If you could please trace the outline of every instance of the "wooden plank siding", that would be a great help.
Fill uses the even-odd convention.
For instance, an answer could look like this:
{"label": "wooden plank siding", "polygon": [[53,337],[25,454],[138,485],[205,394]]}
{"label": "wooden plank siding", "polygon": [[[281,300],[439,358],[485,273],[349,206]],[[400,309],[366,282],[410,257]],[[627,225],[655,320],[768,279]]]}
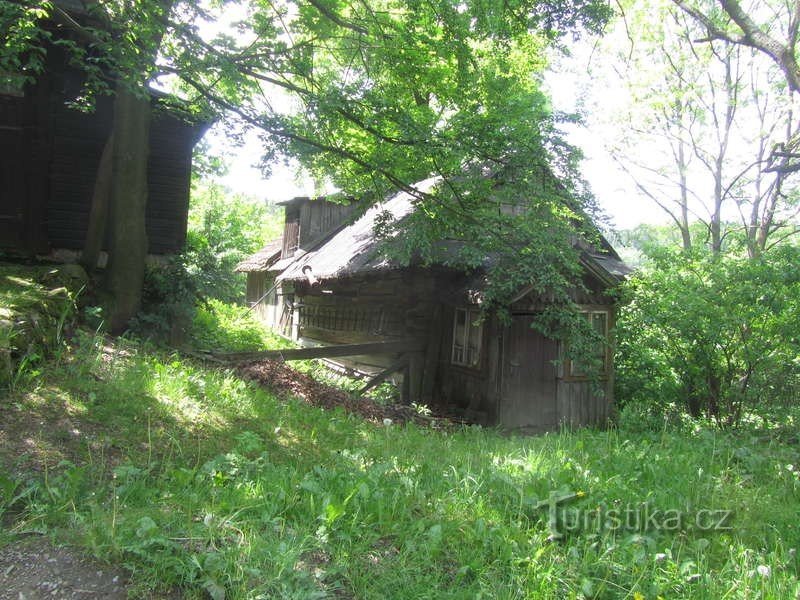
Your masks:
{"label": "wooden plank siding", "polygon": [[322,201],[310,201],[302,204],[300,208],[299,219],[299,231],[298,244],[301,249],[306,249],[308,245],[321,237],[334,230],[348,219],[354,212],[354,205],[344,204]]}
{"label": "wooden plank siding", "polygon": [[481,340],[480,360],[475,367],[468,367],[452,364],[453,328],[456,307],[451,305],[442,309],[442,342],[439,355],[438,376],[434,395],[435,403],[440,407],[472,421],[482,423],[492,423],[496,416],[495,397],[495,382],[491,377],[496,371],[491,362],[496,359],[496,350],[489,351],[493,342],[495,327],[493,318],[484,323],[484,333]]}
{"label": "wooden plank siding", "polygon": [[[435,303],[432,298],[435,280],[432,274],[422,271],[406,272],[392,271],[380,276],[367,278],[356,277],[323,282],[320,286],[313,287],[298,282],[295,288],[295,298],[298,308],[298,333],[300,342],[330,344],[354,344],[412,338],[425,345],[430,324],[430,317]],[[372,374],[384,369],[396,361],[400,354],[356,355],[335,361],[342,367]]]}
{"label": "wooden plank siding", "polygon": [[48,142],[50,121],[47,111],[47,85],[27,89],[25,95],[13,94],[0,94],[0,247],[28,253],[42,252],[47,246],[43,219],[44,207],[48,190],[48,178],[44,176],[50,155]]}
{"label": "wooden plank siding", "polygon": [[[112,125],[113,115],[113,97],[99,96],[92,112],[82,112],[67,105],[80,92],[81,74],[69,65],[64,51],[56,47],[49,47],[45,73],[20,96],[0,95],[0,161],[3,165],[0,204],[0,246],[27,253],[45,253],[52,249],[80,250],[84,243],[94,184],[100,157]],[[148,197],[146,225],[150,254],[169,254],[181,251],[186,238],[192,148],[204,127],[187,123],[161,109],[154,98],[148,165]],[[14,231],[3,231],[3,221],[15,223]]]}
{"label": "wooden plank siding", "polygon": [[[55,99],[53,153],[50,168],[51,192],[47,215],[47,228],[50,245],[57,248],[80,249],[84,244],[95,177],[102,150],[111,127],[110,99],[101,99],[95,112],[88,114],[69,109]],[[148,199],[146,213],[146,228],[150,254],[166,254],[180,252],[186,239],[188,204],[188,192],[191,174],[191,148],[194,142],[192,127],[168,115],[156,114],[151,125],[150,150],[148,161]]]}

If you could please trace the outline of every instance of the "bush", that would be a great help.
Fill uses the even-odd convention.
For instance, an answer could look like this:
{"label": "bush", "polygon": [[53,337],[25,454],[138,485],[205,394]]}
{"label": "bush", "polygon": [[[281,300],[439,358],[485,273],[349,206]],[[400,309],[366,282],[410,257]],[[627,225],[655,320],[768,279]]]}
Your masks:
{"label": "bush", "polygon": [[220,299],[226,302],[243,302],[245,295],[244,277],[234,271],[237,264],[248,255],[262,248],[266,242],[280,235],[281,220],[276,209],[270,210],[265,204],[254,199],[232,194],[218,185],[210,184],[205,186],[197,186],[193,190],[186,247],[183,260],[200,294],[204,297]]}
{"label": "bush", "polygon": [[727,257],[688,257],[684,254],[664,251],[655,256],[653,265],[629,282],[626,293],[628,302],[621,312],[618,324],[619,349],[617,379],[617,390],[621,403],[643,403],[666,409],[671,403],[681,406],[694,417],[705,416],[724,426],[738,425],[746,409],[762,410],[795,402],[800,390],[800,286],[800,249],[784,246],[759,259]]}
{"label": "bush", "polygon": [[145,274],[142,297],[142,307],[131,323],[131,331],[139,337],[167,342],[175,346],[185,340],[194,316],[198,293],[196,282],[188,270],[183,255],[178,255],[169,258],[166,262],[147,266]]}
{"label": "bush", "polygon": [[207,301],[198,307],[193,320],[191,334],[193,346],[199,350],[236,352],[243,351],[256,351],[286,346],[287,342],[275,334],[268,331],[251,313],[247,313],[244,307],[212,299]]}

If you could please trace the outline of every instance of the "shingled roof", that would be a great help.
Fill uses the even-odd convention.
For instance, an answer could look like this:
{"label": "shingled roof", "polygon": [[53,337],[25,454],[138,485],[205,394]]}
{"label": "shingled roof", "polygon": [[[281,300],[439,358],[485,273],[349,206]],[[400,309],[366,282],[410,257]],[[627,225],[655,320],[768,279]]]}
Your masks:
{"label": "shingled roof", "polygon": [[[270,271],[282,271],[275,280],[305,280],[309,274],[319,280],[331,279],[398,268],[400,265],[380,252],[380,240],[375,233],[375,227],[378,220],[400,221],[414,210],[414,195],[401,191],[366,211],[360,218],[310,247],[305,252],[301,251],[293,257],[284,259],[278,264],[272,264]],[[585,267],[610,285],[622,280],[631,271],[606,241],[601,249],[583,249],[581,260]],[[429,192],[442,180],[436,176],[418,183],[413,187],[421,193]],[[448,251],[448,242],[442,242],[443,251]],[[451,241],[449,245],[459,243]]]}
{"label": "shingled roof", "polygon": [[247,258],[238,264],[235,269],[236,272],[258,272],[267,270],[271,266],[280,258],[283,238],[281,237],[267,243],[262,249]]}
{"label": "shingled roof", "polygon": [[[413,211],[413,194],[402,191],[366,211],[359,219],[341,229],[324,243],[297,257],[276,280],[298,280],[306,278],[306,272],[310,269],[313,276],[319,279],[331,279],[344,276],[390,269],[398,267],[397,263],[388,259],[379,252],[379,240],[375,234],[375,227],[380,217],[381,221],[388,216],[396,223]],[[415,184],[414,188],[423,193],[430,192],[440,180],[437,176]]]}

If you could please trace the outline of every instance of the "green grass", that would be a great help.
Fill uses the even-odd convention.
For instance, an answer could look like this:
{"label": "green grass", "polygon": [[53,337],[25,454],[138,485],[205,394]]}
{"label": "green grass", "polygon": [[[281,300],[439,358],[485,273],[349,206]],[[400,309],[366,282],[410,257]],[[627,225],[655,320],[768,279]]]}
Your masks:
{"label": "green grass", "polygon": [[48,301],[48,289],[39,282],[39,278],[47,272],[47,267],[33,267],[8,264],[0,264],[0,309],[4,312],[23,312],[39,306]]}
{"label": "green grass", "polygon": [[75,310],[75,300],[82,290],[78,289],[82,282],[71,279],[67,273],[51,265],[26,266],[11,264],[0,264],[0,389],[15,387],[24,381],[38,376],[37,364],[46,356],[57,350],[62,340],[65,328],[71,323]]}
{"label": "green grass", "polygon": [[[128,567],[141,597],[176,586],[186,598],[749,598],[797,599],[800,493],[798,445],[753,432],[733,434],[702,429],[578,431],[522,439],[475,427],[443,432],[409,426],[376,427],[342,411],[325,412],[291,398],[281,399],[222,370],[209,370],[168,355],[149,352],[135,344],[111,343],[84,337],[67,360],[48,363],[38,383],[0,400],[0,410],[11,423],[48,423],[34,432],[7,432],[4,444],[26,439],[0,479],[0,512],[6,509],[6,540],[26,531],[40,531]],[[679,510],[690,517],[675,531],[583,529],[552,543],[547,510],[536,506],[553,492],[586,494],[568,507],[587,510],[648,504],[652,510]],[[730,530],[704,532],[688,525],[703,510],[733,510]]]}

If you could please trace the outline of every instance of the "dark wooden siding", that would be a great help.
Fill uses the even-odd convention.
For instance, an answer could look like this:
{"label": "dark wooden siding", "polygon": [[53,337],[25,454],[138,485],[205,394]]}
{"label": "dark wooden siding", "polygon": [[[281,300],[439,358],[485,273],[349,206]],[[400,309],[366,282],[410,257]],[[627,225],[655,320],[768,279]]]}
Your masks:
{"label": "dark wooden siding", "polygon": [[150,140],[150,153],[148,167],[148,186],[147,229],[151,254],[166,254],[179,252],[185,243],[189,205],[189,192],[191,180],[191,159],[196,133],[195,128],[172,116],[161,113],[155,115],[151,125]]}
{"label": "dark wooden siding", "polygon": [[[81,249],[84,242],[94,183],[100,156],[112,124],[113,99],[109,97],[98,98],[94,112],[87,113],[69,108],[68,103],[80,89],[80,73],[68,67],[64,53],[57,48],[49,48],[47,71],[36,84],[27,88],[23,97],[0,95],[0,158],[3,162],[0,205],[0,247],[10,247],[25,251],[46,252],[48,248]],[[181,251],[186,237],[192,149],[201,129],[161,110],[154,101],[148,168],[148,203],[146,221],[150,254],[166,254]]]}
{"label": "dark wooden siding", "polygon": [[484,321],[479,364],[474,367],[468,367],[452,364],[453,328],[456,307],[447,305],[441,313],[442,343],[440,349],[435,400],[438,406],[474,422],[489,423],[493,421],[495,414],[492,374],[492,361],[497,359],[492,345],[496,343],[494,319]]}
{"label": "dark wooden siding", "polygon": [[112,116],[111,99],[101,99],[93,113],[83,113],[68,107],[63,96],[57,93],[51,99],[53,115],[53,151],[50,167],[50,193],[46,221],[50,245],[55,248],[79,249],[83,247],[95,178],[100,157],[111,126]]}
{"label": "dark wooden siding", "polygon": [[[326,282],[312,288],[306,285],[298,285],[295,291],[298,304],[299,324],[299,338],[307,341],[330,344],[355,343],[408,338],[427,340],[434,304],[435,277],[431,272],[411,269],[405,271],[395,271],[370,277],[357,277]],[[392,355],[356,356],[339,361],[342,365],[368,371],[384,368],[398,358]]]}
{"label": "dark wooden siding", "polygon": [[43,220],[43,212],[48,190],[47,166],[50,154],[48,133],[49,119],[47,112],[47,85],[26,88],[24,95],[0,95],[0,247],[28,253],[45,251],[47,246]]}
{"label": "dark wooden siding", "polygon": [[[111,99],[102,99],[93,113],[82,113],[66,106],[59,95],[53,98],[54,121],[53,153],[50,171],[51,190],[47,218],[47,228],[51,246],[59,248],[80,249],[84,243],[95,177],[101,154],[111,127],[112,117]],[[146,223],[150,254],[177,253],[182,249],[186,236],[191,168],[191,152],[194,140],[194,131],[192,127],[171,116],[156,113],[151,124],[150,151],[148,162],[148,196]]]}

